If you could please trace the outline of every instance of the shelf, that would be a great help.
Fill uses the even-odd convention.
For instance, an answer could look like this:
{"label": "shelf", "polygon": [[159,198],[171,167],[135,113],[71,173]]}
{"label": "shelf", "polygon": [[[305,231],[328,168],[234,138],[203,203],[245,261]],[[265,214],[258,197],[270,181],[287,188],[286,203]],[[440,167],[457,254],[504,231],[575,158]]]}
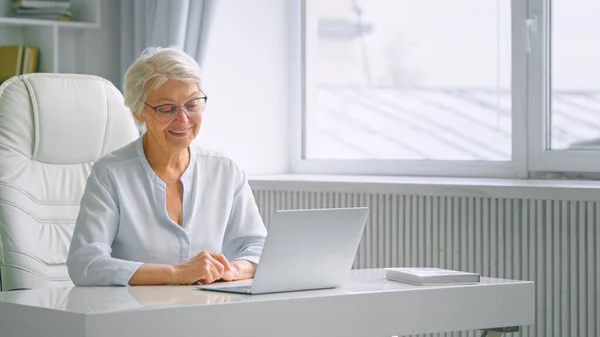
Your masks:
{"label": "shelf", "polygon": [[[82,44],[82,36],[94,35],[88,31],[101,30],[101,1],[93,0],[69,0],[70,10],[73,15],[74,21],[66,21],[19,17],[13,12],[11,1],[0,0],[0,45],[14,45],[35,46],[40,50],[38,72],[45,72],[56,73],[62,71],[61,66],[67,64],[70,72],[86,72],[70,65],[74,63],[81,64],[85,62],[76,58],[76,43]],[[74,42],[70,44],[64,42],[68,40]]]}
{"label": "shelf", "polygon": [[0,25],[27,26],[43,26],[54,27],[77,28],[99,28],[101,24],[97,23],[88,22],[68,21],[48,20],[28,18],[6,17],[0,17]]}

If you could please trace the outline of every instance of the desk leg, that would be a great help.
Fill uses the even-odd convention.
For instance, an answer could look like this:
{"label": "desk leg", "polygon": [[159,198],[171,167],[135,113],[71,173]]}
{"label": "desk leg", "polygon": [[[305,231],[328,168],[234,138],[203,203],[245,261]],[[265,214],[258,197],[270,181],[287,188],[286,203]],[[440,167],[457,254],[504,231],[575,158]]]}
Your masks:
{"label": "desk leg", "polygon": [[487,329],[483,329],[483,333],[480,337],[501,337],[503,333],[517,332],[521,329],[517,326],[512,326],[514,327],[493,328]]}

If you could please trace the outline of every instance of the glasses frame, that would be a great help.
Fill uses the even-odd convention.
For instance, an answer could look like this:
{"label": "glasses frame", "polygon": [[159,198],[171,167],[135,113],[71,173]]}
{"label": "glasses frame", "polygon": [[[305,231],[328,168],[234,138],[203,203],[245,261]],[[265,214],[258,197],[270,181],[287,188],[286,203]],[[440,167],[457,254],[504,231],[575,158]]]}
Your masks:
{"label": "glasses frame", "polygon": [[[200,91],[204,96],[192,99],[187,102],[183,105],[179,106],[171,103],[154,106],[149,105],[147,102],[143,101],[145,105],[153,110],[156,115],[158,119],[164,122],[169,122],[177,118],[181,109],[184,111],[188,117],[195,117],[201,115],[204,111],[204,109],[197,115],[190,116],[189,112],[186,107],[186,105],[193,101],[198,100],[204,100],[204,104],[206,104],[208,99],[207,95],[202,91]],[[172,118],[168,120],[162,120],[160,117],[161,115],[164,116],[164,114],[158,114],[157,109],[164,106],[172,106],[177,107],[173,114]]]}

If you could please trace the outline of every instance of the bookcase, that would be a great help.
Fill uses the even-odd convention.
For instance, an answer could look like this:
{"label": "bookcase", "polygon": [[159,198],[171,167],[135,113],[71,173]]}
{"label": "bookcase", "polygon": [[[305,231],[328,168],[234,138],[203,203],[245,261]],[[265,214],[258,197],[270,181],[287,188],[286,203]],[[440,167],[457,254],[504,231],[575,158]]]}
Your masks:
{"label": "bookcase", "polygon": [[65,50],[62,46],[65,40],[70,39],[81,30],[94,29],[100,28],[101,10],[101,1],[93,0],[70,0],[73,16],[72,21],[59,21],[14,17],[10,0],[0,0],[0,45],[19,45],[34,46],[40,49],[38,72],[65,72],[65,66],[60,61]]}

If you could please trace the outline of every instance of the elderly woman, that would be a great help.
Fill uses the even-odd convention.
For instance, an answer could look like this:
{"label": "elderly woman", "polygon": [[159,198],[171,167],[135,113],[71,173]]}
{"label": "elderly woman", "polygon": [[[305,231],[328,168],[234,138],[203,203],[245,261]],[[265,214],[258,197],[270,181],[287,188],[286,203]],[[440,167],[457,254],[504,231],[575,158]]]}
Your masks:
{"label": "elderly woman", "polygon": [[266,232],[245,175],[230,159],[217,153],[195,147],[192,142],[199,132],[207,98],[200,85],[200,69],[195,60],[180,50],[173,48],[152,48],[145,50],[125,74],[124,94],[125,102],[138,122],[145,124],[147,131],[139,139],[99,159],[93,167],[82,198],[67,262],[70,277],[76,285],[127,285],[211,283],[217,280],[228,281],[253,277],[263,245]]}

